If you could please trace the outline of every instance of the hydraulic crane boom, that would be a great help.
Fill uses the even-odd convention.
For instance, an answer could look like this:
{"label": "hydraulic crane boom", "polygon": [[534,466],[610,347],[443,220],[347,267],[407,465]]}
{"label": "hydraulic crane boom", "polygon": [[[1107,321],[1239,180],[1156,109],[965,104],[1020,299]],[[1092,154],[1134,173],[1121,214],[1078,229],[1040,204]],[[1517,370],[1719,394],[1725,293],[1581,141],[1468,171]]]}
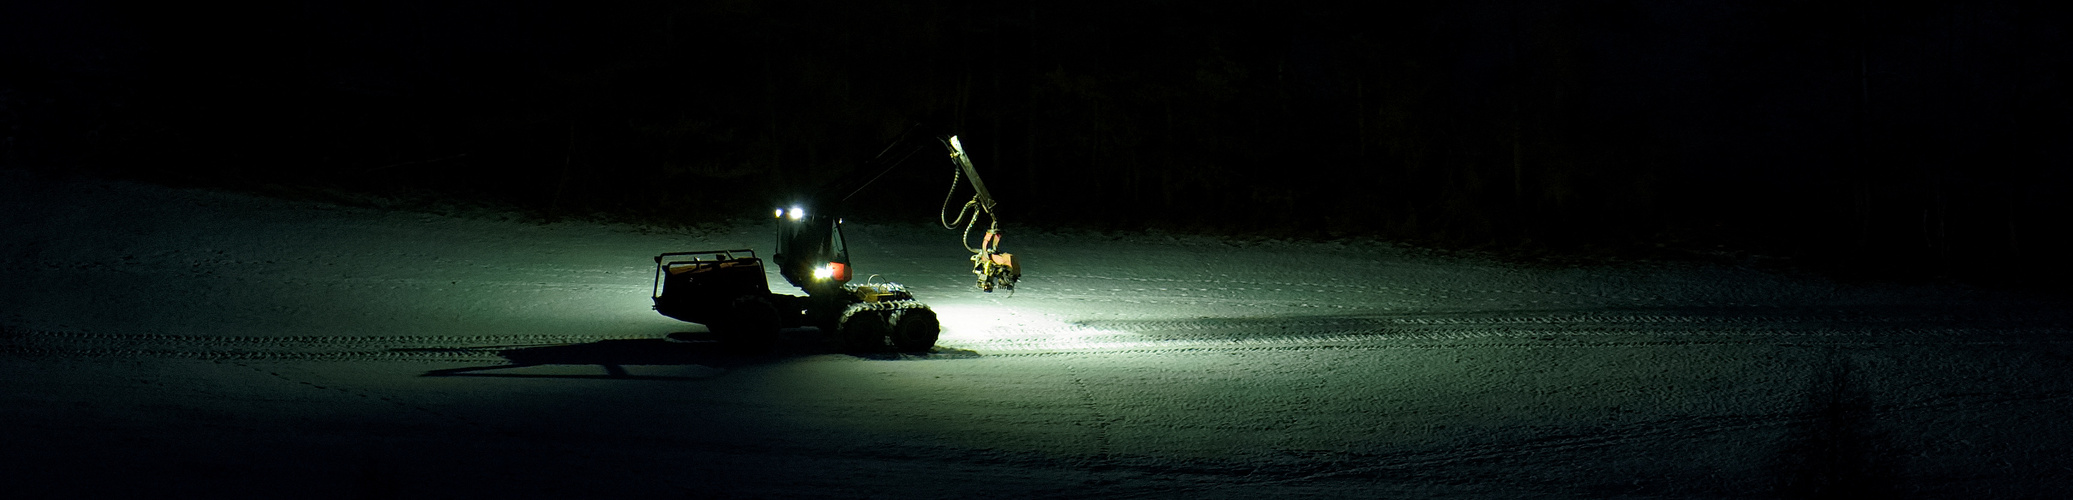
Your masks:
{"label": "hydraulic crane boom", "polygon": [[997,203],[974,168],[968,156],[964,151],[957,137],[953,135],[949,137],[944,141],[949,149],[951,158],[960,168],[965,176],[969,178],[977,193],[977,197],[983,210],[990,214]]}
{"label": "hydraulic crane boom", "polygon": [[[970,213],[961,242],[966,242],[966,249],[972,252],[973,271],[977,278],[977,284],[983,291],[991,292],[998,288],[1013,289],[1020,277],[1020,267],[1013,254],[999,252],[1001,236],[994,208],[997,204],[970,161],[957,137],[953,135],[942,140],[962,175],[969,178],[976,194],[960,211],[957,221],[964,221]],[[982,213],[992,220],[978,248],[969,247],[969,233]],[[954,228],[955,221],[944,220],[945,228]],[[945,213],[950,194],[946,194]],[[956,186],[953,180],[952,194]]]}

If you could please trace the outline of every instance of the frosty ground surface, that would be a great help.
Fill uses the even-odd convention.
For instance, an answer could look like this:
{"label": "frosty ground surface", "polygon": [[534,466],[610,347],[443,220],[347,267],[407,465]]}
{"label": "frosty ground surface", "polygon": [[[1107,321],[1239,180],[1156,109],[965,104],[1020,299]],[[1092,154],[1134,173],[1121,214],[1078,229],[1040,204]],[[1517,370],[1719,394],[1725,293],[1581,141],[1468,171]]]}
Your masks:
{"label": "frosty ground surface", "polygon": [[40,495],[427,497],[662,495],[666,497],[1546,497],[2063,496],[2073,492],[2072,341],[2063,310],[2038,298],[1944,286],[1853,285],[1724,265],[1648,263],[1601,267],[1529,268],[1374,244],[1254,242],[1136,234],[1009,232],[1028,275],[1014,294],[977,292],[953,230],[852,221],[847,231],[858,270],[905,284],[940,313],[946,331],[930,355],[854,355],[835,352],[816,329],[787,330],[775,353],[743,357],[707,343],[703,328],[650,312],[651,256],[662,251],[768,247],[769,231],[759,220],[703,232],[386,210],[102,181],[59,181],[0,171],[0,388],[0,466],[14,489]]}

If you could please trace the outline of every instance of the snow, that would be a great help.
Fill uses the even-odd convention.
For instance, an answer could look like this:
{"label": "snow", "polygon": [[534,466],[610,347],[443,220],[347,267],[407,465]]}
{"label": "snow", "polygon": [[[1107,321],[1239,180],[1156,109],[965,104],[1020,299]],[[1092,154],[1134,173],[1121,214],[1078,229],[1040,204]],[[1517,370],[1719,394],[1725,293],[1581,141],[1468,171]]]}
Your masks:
{"label": "snow", "polygon": [[2048,300],[1951,286],[1853,285],[1728,265],[1653,262],[1591,267],[1523,267],[1378,243],[1239,241],[1178,235],[1016,231],[1011,220],[1006,245],[1027,268],[1014,294],[977,292],[954,231],[902,222],[851,221],[846,230],[860,275],[902,282],[939,312],[946,331],[927,356],[834,353],[813,329],[788,330],[772,355],[733,355],[704,341],[704,329],[650,311],[651,256],[664,251],[768,247],[763,220],[698,232],[579,222],[537,224],[473,209],[442,213],[346,206],[109,181],[51,179],[0,171],[0,354],[6,478],[28,496],[438,497],[663,495],[710,497],[1514,497],[2063,496],[2073,492],[2073,437],[2061,418],[2073,403],[2065,312]]}

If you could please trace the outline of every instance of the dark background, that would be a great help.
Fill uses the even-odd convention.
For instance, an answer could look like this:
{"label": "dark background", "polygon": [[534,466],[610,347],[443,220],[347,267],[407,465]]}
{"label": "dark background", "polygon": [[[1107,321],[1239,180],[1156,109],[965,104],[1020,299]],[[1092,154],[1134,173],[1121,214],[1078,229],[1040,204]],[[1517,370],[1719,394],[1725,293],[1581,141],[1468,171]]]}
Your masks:
{"label": "dark background", "polygon": [[[107,173],[171,183],[478,200],[516,207],[545,219],[596,218],[687,224],[752,216],[816,190],[843,193],[901,156],[880,151],[918,122],[923,133],[959,133],[999,199],[1005,224],[1311,238],[1369,237],[1533,255],[1678,254],[1775,257],[1852,276],[1954,278],[2050,287],[2069,275],[2059,237],[2069,210],[2068,15],[2059,2],[1537,1],[1386,2],[1356,9],[1337,2],[1096,2],[474,1],[325,0],[235,4],[20,1],[0,5],[0,162],[29,168]],[[934,221],[952,170],[932,144],[851,199],[848,213],[885,222]]]}

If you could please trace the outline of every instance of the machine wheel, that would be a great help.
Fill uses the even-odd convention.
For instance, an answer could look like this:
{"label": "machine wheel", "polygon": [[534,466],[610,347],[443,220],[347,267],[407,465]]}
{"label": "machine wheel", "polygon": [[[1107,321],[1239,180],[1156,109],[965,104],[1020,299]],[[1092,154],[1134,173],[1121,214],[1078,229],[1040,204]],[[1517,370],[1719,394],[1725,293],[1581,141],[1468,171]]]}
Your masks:
{"label": "machine wheel", "polygon": [[760,352],[768,349],[773,345],[780,327],[781,318],[775,306],[763,297],[743,296],[736,299],[729,304],[725,319],[709,326],[724,344],[745,352]]}
{"label": "machine wheel", "polygon": [[895,349],[901,352],[914,353],[928,352],[932,348],[939,337],[940,325],[933,311],[917,303],[893,311],[891,319],[891,338]]}
{"label": "machine wheel", "polygon": [[849,349],[856,352],[875,352],[884,350],[887,338],[893,331],[884,311],[877,304],[867,303],[852,304],[843,312],[838,325]]}

